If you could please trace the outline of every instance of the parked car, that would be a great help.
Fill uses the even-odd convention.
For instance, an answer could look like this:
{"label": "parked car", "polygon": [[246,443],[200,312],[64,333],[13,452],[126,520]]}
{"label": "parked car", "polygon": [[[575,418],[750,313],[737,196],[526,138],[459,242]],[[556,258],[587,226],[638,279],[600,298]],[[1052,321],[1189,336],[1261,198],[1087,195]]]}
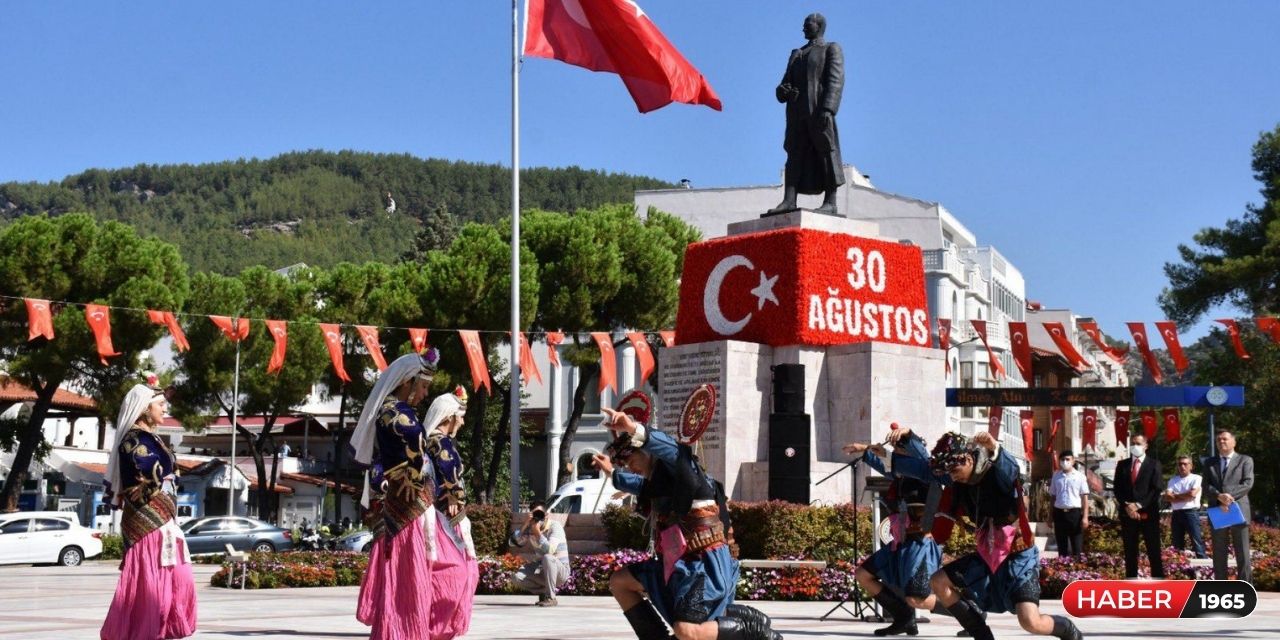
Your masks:
{"label": "parked car", "polygon": [[371,549],[373,540],[373,533],[366,529],[357,529],[349,532],[333,540],[332,549],[338,551],[350,551],[367,552]]}
{"label": "parked car", "polygon": [[225,552],[227,543],[236,551],[270,552],[291,550],[294,545],[291,531],[270,524],[256,519],[238,516],[215,516],[194,519],[182,525],[189,550],[193,555]]}
{"label": "parked car", "polygon": [[84,559],[101,555],[103,547],[101,539],[102,533],[79,525],[77,513],[69,512],[17,512],[0,515],[0,564],[55,563],[65,566],[78,566]]}

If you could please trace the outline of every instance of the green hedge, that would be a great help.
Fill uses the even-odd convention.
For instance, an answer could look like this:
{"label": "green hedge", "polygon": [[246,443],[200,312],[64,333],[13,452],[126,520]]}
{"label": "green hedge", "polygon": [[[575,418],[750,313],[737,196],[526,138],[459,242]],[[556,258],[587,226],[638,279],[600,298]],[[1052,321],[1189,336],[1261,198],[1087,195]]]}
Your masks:
{"label": "green hedge", "polygon": [[123,556],[123,537],[119,534],[104,534],[101,539],[103,544],[103,549],[102,554],[97,558],[103,560],[120,560]]}
{"label": "green hedge", "polygon": [[507,543],[512,521],[510,507],[503,505],[489,505],[473,504],[467,506],[467,515],[471,523],[473,538],[478,556],[499,556],[507,552]]}

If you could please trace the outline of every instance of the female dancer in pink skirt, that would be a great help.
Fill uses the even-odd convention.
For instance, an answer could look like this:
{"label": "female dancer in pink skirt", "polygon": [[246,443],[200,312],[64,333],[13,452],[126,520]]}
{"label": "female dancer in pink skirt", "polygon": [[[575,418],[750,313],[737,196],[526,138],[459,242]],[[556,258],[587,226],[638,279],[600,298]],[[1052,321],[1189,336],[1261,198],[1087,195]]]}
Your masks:
{"label": "female dancer in pink skirt", "polygon": [[461,386],[453,393],[437,397],[428,409],[423,425],[428,433],[426,447],[435,468],[437,487],[435,499],[436,509],[428,515],[428,520],[435,520],[430,543],[432,562],[432,595],[431,640],[447,640],[464,635],[469,628],[474,596],[479,580],[478,564],[469,521],[466,516],[466,493],[462,478],[464,467],[452,440],[463,423],[467,396]]}
{"label": "female dancer in pink skirt", "polygon": [[435,496],[434,472],[424,453],[425,432],[412,407],[424,398],[437,367],[439,355],[434,348],[422,355],[410,354],[396,359],[381,375],[366,402],[351,441],[356,462],[369,466],[362,503],[366,508],[365,521],[375,536],[359,595],[357,620],[372,627],[371,640],[424,640],[435,636],[429,635],[433,623],[431,571],[426,524]]}
{"label": "female dancer in pink skirt", "polygon": [[126,395],[116,421],[117,437],[109,460],[106,492],[113,507],[123,507],[122,526],[125,548],[120,577],[108,614],[100,633],[101,640],[163,640],[192,636],[196,627],[196,605],[194,579],[183,535],[175,520],[174,456],[154,433],[165,412],[165,399],[161,390],[139,383]]}

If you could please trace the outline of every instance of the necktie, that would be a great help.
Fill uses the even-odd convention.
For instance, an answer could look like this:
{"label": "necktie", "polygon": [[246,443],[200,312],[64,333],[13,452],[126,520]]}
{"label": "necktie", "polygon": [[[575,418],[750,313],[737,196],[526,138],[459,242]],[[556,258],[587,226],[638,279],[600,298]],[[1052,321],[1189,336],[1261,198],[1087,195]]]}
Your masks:
{"label": "necktie", "polygon": [[1225,472],[1229,462],[1229,457],[1220,458],[1220,477],[1225,477]]}
{"label": "necktie", "polygon": [[1132,460],[1131,467],[1131,482],[1136,484],[1136,480],[1140,469],[1141,461],[1136,458]]}

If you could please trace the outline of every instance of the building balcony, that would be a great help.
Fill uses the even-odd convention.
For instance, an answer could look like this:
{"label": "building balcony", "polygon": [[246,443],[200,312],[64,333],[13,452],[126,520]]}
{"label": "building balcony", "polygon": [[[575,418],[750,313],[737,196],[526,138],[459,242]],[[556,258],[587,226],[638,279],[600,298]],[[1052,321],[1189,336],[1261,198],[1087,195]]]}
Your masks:
{"label": "building balcony", "polygon": [[965,270],[964,265],[959,259],[954,249],[936,249],[922,251],[923,257],[925,272],[942,273],[949,276],[958,283],[965,283]]}

